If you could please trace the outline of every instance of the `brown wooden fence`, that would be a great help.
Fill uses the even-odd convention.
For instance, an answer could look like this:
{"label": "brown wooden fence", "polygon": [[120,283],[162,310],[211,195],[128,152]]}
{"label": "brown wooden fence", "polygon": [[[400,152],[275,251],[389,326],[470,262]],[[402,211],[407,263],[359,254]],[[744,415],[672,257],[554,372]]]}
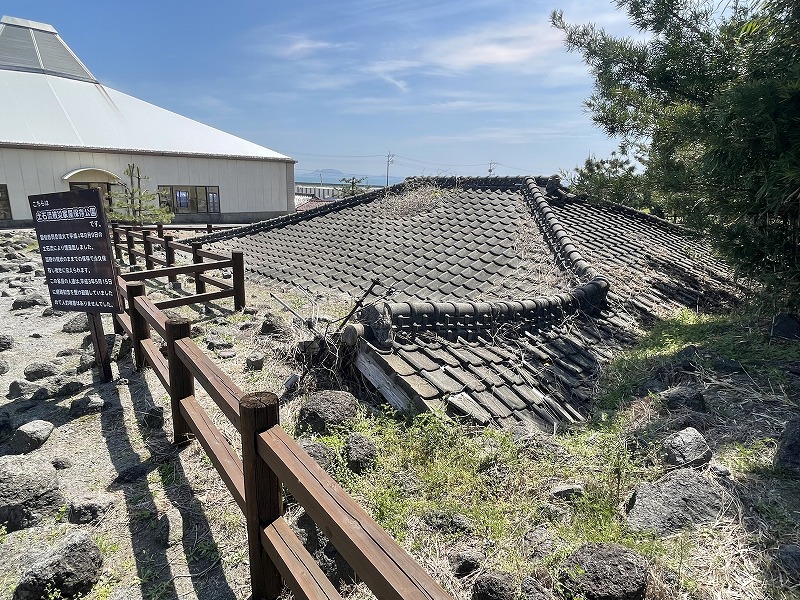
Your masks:
{"label": "brown wooden fence", "polygon": [[[126,280],[127,274],[118,278],[117,284],[126,302],[126,312],[116,316],[117,324],[131,337],[137,370],[150,365],[169,395],[173,421],[173,443],[182,444],[194,437],[202,446],[245,516],[249,549],[252,598],[274,600],[286,584],[298,599],[337,599],[341,597],[283,518],[283,486],[287,489],[328,537],[357,574],[380,600],[452,600],[439,584],[374,521],[280,426],[278,398],[269,392],[246,394],[206,356],[190,337],[190,320],[182,318],[169,318],[161,309],[165,305],[148,299],[140,270],[135,281]],[[195,398],[195,383],[201,386],[240,433],[242,446],[241,459]],[[162,338],[166,347],[166,357],[151,336],[153,330]],[[154,277],[176,272],[175,267],[167,267],[150,273]],[[205,295],[201,293],[193,297],[193,304]]]}
{"label": "brown wooden fence", "polygon": [[[245,307],[244,256],[241,251],[234,251],[228,256],[203,249],[201,244],[195,243],[188,244],[177,241],[170,235],[153,227],[127,226],[113,226],[112,231],[113,244],[116,260],[122,261],[127,257],[127,264],[132,267],[138,267],[140,258],[144,260],[145,270],[131,271],[121,276],[126,281],[141,281],[164,276],[171,282],[177,281],[177,276],[183,274],[193,274],[196,294],[189,297],[177,298],[155,302],[158,308],[164,309],[195,303],[201,303],[229,297],[233,297],[235,310],[240,310]],[[233,273],[232,283],[207,275],[206,271],[224,268],[231,268]],[[176,259],[176,252],[183,253],[191,255],[192,264],[177,266]],[[154,255],[154,250],[157,246],[164,250],[164,258]],[[217,291],[207,291],[206,285],[216,287]],[[155,264],[166,268],[154,269]]]}

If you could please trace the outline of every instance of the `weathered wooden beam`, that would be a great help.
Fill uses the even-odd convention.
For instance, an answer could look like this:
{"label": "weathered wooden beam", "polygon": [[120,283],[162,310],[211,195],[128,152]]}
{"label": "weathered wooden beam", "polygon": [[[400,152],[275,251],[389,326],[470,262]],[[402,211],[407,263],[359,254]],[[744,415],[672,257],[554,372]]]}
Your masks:
{"label": "weathered wooden beam", "polygon": [[415,401],[399,386],[393,380],[375,361],[367,352],[361,350],[356,354],[355,365],[364,376],[389,403],[397,410],[403,412],[429,410],[422,400]]}

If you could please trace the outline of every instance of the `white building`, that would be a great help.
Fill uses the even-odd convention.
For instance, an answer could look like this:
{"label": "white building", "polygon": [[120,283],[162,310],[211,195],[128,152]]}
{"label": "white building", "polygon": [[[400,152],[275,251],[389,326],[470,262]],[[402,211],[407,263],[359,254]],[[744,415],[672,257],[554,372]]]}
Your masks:
{"label": "white building", "polygon": [[294,160],[284,155],[155,106],[100,84],[65,44],[52,26],[4,16],[0,21],[0,226],[16,226],[32,222],[27,196],[96,186],[107,196],[132,162],[150,179],[141,185],[159,193],[162,203],[168,203],[176,214],[175,222],[205,222],[228,223],[251,222],[294,211]]}

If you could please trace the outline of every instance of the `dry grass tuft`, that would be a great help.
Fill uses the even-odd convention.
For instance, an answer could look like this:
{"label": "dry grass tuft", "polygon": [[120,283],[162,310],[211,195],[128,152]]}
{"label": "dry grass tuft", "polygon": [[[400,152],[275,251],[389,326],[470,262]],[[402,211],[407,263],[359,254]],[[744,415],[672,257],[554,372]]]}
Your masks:
{"label": "dry grass tuft", "polygon": [[458,188],[443,188],[432,182],[424,179],[423,180],[407,182],[399,191],[388,191],[380,203],[384,217],[389,219],[412,218],[436,209],[446,204],[448,200],[457,197],[460,191]]}

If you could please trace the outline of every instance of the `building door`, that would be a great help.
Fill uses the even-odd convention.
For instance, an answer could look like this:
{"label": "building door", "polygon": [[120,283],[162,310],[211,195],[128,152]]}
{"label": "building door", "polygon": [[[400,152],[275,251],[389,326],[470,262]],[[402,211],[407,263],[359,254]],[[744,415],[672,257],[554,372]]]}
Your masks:
{"label": "building door", "polygon": [[73,191],[91,189],[99,189],[101,198],[105,199],[108,207],[111,207],[112,203],[111,188],[111,184],[104,182],[70,182],[70,190]]}
{"label": "building door", "polygon": [[9,220],[12,218],[8,188],[6,184],[0,184],[0,220]]}

